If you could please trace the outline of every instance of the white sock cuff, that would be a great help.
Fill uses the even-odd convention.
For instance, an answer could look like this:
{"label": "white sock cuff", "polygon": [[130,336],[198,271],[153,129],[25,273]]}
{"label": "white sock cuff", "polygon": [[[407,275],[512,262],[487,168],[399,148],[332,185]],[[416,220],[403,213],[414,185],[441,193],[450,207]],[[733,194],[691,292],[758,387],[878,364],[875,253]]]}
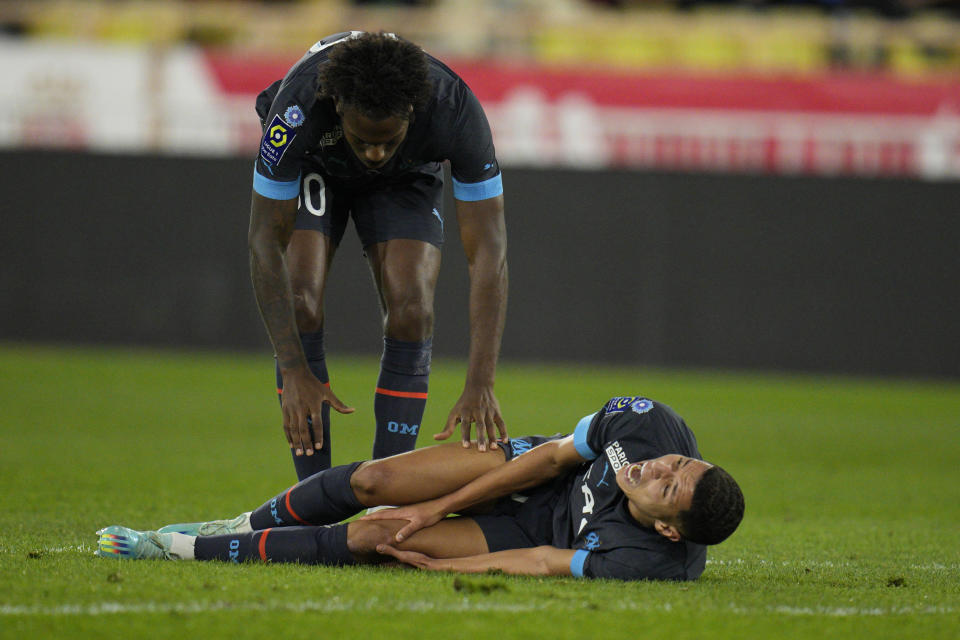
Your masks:
{"label": "white sock cuff", "polygon": [[175,558],[182,560],[195,560],[195,543],[196,537],[174,532],[170,534],[171,540],[170,554]]}
{"label": "white sock cuff", "polygon": [[248,511],[237,517],[241,519],[239,524],[237,525],[236,530],[237,533],[247,533],[253,531],[250,521],[251,512]]}

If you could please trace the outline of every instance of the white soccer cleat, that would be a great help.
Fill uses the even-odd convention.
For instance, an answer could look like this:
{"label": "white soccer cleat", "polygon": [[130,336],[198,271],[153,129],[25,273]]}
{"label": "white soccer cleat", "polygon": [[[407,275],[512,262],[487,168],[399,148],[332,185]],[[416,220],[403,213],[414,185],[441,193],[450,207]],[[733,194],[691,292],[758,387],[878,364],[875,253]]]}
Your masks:
{"label": "white soccer cleat", "polygon": [[209,536],[234,534],[251,532],[250,519],[251,512],[246,512],[232,519],[216,520],[205,522],[174,524],[165,526],[158,530],[159,534],[174,533],[204,537]]}
{"label": "white soccer cleat", "polygon": [[175,560],[192,558],[192,539],[173,533],[161,533],[154,531],[138,531],[121,526],[113,525],[98,531],[98,544],[95,554],[101,557],[119,559],[160,559]]}

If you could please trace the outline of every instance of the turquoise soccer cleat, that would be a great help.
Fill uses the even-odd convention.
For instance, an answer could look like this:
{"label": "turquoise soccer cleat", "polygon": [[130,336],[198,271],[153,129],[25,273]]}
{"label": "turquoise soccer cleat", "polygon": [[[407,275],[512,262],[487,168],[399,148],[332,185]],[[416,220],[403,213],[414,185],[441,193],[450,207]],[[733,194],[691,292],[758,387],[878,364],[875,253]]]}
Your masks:
{"label": "turquoise soccer cleat", "polygon": [[205,522],[173,524],[162,527],[157,531],[161,534],[178,533],[193,536],[204,536],[224,535],[251,532],[250,519],[251,512],[246,512],[232,519],[216,520]]}
{"label": "turquoise soccer cleat", "polygon": [[99,537],[96,555],[106,558],[125,559],[180,559],[171,550],[173,542],[173,534],[153,531],[137,531],[122,526],[112,525],[97,532]]}

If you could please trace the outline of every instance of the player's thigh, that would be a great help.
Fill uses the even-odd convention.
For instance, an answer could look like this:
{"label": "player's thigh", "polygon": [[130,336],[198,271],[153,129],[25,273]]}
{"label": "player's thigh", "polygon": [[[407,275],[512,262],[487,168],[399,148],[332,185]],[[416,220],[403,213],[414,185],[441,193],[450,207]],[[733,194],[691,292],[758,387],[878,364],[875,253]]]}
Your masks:
{"label": "player's thigh", "polygon": [[349,211],[349,196],[331,185],[323,173],[307,171],[301,179],[301,190],[295,227],[287,251],[287,263],[294,294],[306,294],[318,303],[322,296],[331,262],[344,232]]}
{"label": "player's thigh", "polygon": [[434,296],[441,263],[441,250],[428,242],[412,239],[399,238],[368,246],[365,251],[385,312],[397,314],[406,309],[429,311],[433,309]]}
{"label": "player's thigh", "polygon": [[415,551],[436,558],[446,558],[463,557],[487,553],[488,547],[484,533],[472,518],[466,517],[445,518],[432,526],[417,531],[402,543],[396,544],[395,535],[408,522],[401,520],[355,521],[348,524],[348,549],[361,559],[375,553],[377,544],[390,544],[404,550]]}
{"label": "player's thigh", "polygon": [[434,164],[424,166],[404,177],[402,183],[393,183],[355,196],[352,201],[352,216],[371,268],[384,311],[388,312],[413,302],[423,309],[432,309],[433,294],[439,272],[440,258],[444,237],[442,211],[443,177],[439,165]]}
{"label": "player's thigh", "polygon": [[477,447],[463,448],[461,443],[448,443],[420,449],[386,458],[367,461],[361,464],[351,477],[351,486],[360,502],[366,506],[411,504],[445,495],[458,489],[472,480],[506,463],[505,455],[501,450],[479,451]]}
{"label": "player's thigh", "polygon": [[294,229],[287,250],[287,263],[292,289],[295,295],[308,292],[311,296],[321,299],[327,276],[336,248],[328,235],[312,230]]}

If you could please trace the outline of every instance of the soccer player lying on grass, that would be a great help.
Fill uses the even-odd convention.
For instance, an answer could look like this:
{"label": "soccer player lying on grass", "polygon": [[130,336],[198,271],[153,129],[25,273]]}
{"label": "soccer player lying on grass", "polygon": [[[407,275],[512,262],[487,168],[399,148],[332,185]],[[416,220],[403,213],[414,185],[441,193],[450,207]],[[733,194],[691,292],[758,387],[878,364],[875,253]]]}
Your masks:
{"label": "soccer player lying on grass", "polygon": [[[609,400],[600,411],[582,419],[568,436],[514,438],[504,443],[501,454],[463,448],[459,443],[434,446],[386,458],[335,467],[313,475],[249,512],[228,520],[166,526],[158,531],[140,532],[114,525],[100,531],[97,554],[104,557],[290,562],[336,565],[400,561],[424,569],[477,573],[493,569],[513,574],[581,576],[626,579],[697,579],[705,568],[706,545],[719,543],[733,533],[743,516],[744,502],[739,486],[727,472],[701,460],[693,433],[671,408],[643,397],[620,397]],[[367,508],[380,505],[407,505],[377,512],[350,523],[335,524]]]}

